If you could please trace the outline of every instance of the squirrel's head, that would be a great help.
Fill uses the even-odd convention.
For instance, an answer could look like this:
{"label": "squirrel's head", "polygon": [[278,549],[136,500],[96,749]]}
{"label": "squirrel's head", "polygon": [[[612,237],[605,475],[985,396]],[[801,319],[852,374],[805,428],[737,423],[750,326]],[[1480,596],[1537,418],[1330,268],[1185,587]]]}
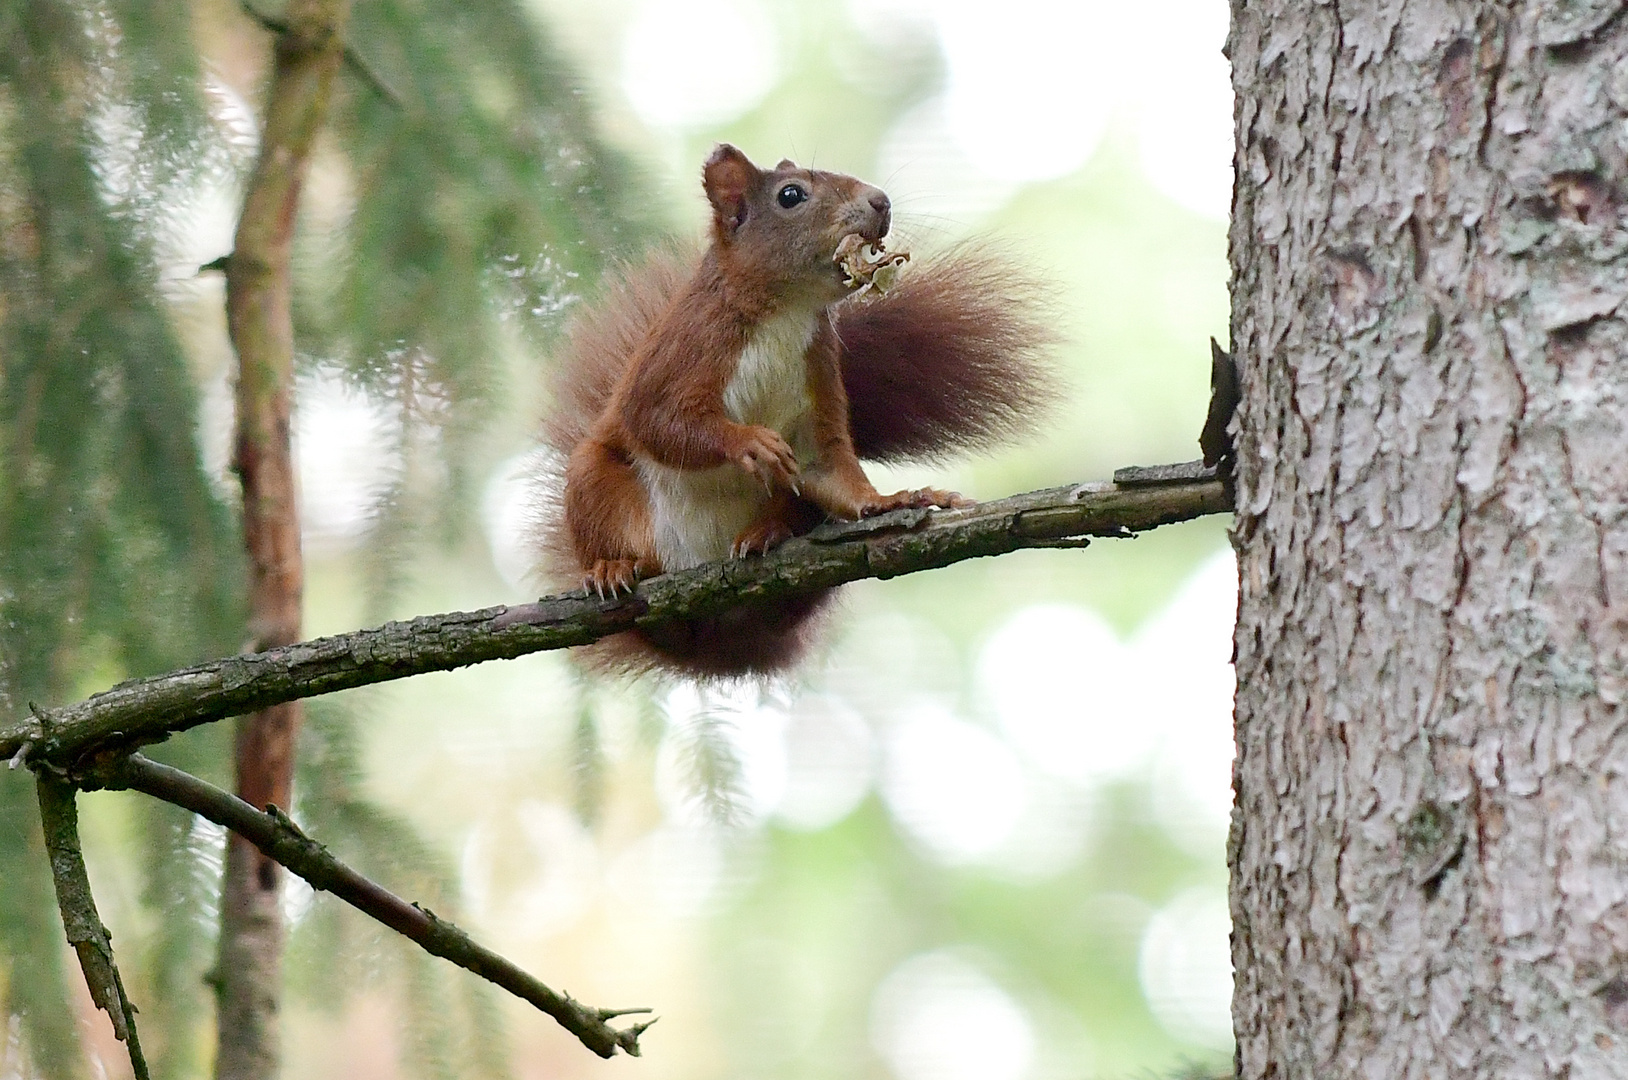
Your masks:
{"label": "squirrel's head", "polygon": [[759,169],[738,148],[720,143],[706,161],[703,171],[704,188],[712,208],[714,248],[727,275],[762,285],[781,296],[806,296],[820,303],[832,303],[850,291],[834,258],[843,238],[856,233],[873,243],[879,243],[892,222],[889,197],[880,189],[843,174],[800,168],[791,160],[783,160],[770,170]]}

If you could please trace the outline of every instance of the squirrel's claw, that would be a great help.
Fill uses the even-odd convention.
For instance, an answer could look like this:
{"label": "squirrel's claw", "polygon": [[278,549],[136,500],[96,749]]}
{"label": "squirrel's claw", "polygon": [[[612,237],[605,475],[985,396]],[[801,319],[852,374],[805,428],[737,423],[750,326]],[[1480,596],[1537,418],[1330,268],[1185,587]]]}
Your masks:
{"label": "squirrel's claw", "polygon": [[738,465],[765,485],[765,490],[772,494],[777,486],[792,489],[796,487],[799,468],[795,455],[783,437],[772,429],[760,426],[747,427],[733,456]]}
{"label": "squirrel's claw", "polygon": [[630,595],[635,591],[638,580],[660,572],[660,567],[647,560],[626,558],[597,560],[583,573],[582,582],[585,595],[596,595],[601,601],[617,599],[624,590]]}
{"label": "squirrel's claw", "polygon": [[732,557],[743,558],[756,554],[763,555],[793,536],[793,530],[785,523],[779,520],[760,521],[751,524],[736,537],[731,547]]}

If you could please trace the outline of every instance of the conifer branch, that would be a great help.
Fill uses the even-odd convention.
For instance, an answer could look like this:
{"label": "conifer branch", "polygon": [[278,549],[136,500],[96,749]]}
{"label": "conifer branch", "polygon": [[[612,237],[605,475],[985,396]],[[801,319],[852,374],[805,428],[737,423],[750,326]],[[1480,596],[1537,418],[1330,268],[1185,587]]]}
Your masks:
{"label": "conifer branch", "polygon": [[125,752],[203,723],[333,691],[586,643],[616,632],[682,617],[710,615],[742,603],[763,603],[866,578],[889,578],[1025,548],[1074,546],[1093,537],[1125,537],[1165,524],[1231,511],[1231,499],[1222,482],[1196,464],[1118,472],[1119,483],[1084,484],[1044,490],[949,511],[902,510],[854,523],[829,523],[760,557],[715,563],[642,581],[633,594],[607,599],[578,594],[547,597],[532,603],[428,616],[214,661],[153,677],[128,681],[80,702],[0,725],[0,757],[69,767],[92,752]]}
{"label": "conifer branch", "polygon": [[136,1080],[149,1080],[148,1068],[140,1046],[135,1019],[136,1009],[126,994],[112,951],[110,934],[100,920],[90,887],[79,838],[75,785],[44,768],[38,773],[36,787],[44,838],[66,939],[73,946],[94,1004],[109,1015],[115,1037],[125,1043]]}
{"label": "conifer branch", "polygon": [[[465,932],[418,904],[405,901],[334,857],[323,845],[307,836],[286,814],[274,806],[264,813],[232,794],[183,771],[136,754],[101,757],[78,778],[88,787],[136,790],[202,816],[248,840],[266,856],[307,881],[316,890],[328,892],[427,950],[497,985],[550,1015],[600,1057],[610,1058],[618,1051],[639,1056],[638,1037],[654,1020],[616,1029],[607,1022],[619,1016],[650,1012],[646,1009],[598,1009],[551,989],[507,959],[475,943]],[[48,781],[67,788],[70,809],[73,788],[61,781]]]}

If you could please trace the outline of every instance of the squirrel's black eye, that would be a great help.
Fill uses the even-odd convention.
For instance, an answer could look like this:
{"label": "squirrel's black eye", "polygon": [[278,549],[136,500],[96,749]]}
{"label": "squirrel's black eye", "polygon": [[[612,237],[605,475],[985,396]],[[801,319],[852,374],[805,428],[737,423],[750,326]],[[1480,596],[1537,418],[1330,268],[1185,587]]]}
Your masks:
{"label": "squirrel's black eye", "polygon": [[806,190],[797,184],[787,184],[778,192],[777,201],[782,208],[790,209],[807,200],[808,194]]}

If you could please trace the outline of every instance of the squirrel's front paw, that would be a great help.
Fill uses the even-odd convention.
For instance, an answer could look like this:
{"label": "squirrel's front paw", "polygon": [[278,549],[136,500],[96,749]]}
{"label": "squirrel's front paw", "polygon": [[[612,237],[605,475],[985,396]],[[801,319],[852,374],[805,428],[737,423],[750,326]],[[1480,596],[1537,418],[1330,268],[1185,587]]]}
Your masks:
{"label": "squirrel's front paw", "polygon": [[921,508],[963,509],[975,505],[975,500],[964,497],[958,492],[929,488],[922,488],[908,493],[910,497],[910,506]]}
{"label": "squirrel's front paw", "polygon": [[936,508],[957,509],[971,506],[975,503],[956,492],[928,488],[899,491],[890,496],[881,496],[863,509],[863,516],[869,516],[901,508]]}
{"label": "squirrel's front paw", "polygon": [[799,488],[797,479],[799,468],[795,455],[786,441],[779,433],[768,427],[753,425],[743,429],[737,445],[732,449],[731,458],[746,471],[755,476],[771,491],[780,488],[797,492]]}

